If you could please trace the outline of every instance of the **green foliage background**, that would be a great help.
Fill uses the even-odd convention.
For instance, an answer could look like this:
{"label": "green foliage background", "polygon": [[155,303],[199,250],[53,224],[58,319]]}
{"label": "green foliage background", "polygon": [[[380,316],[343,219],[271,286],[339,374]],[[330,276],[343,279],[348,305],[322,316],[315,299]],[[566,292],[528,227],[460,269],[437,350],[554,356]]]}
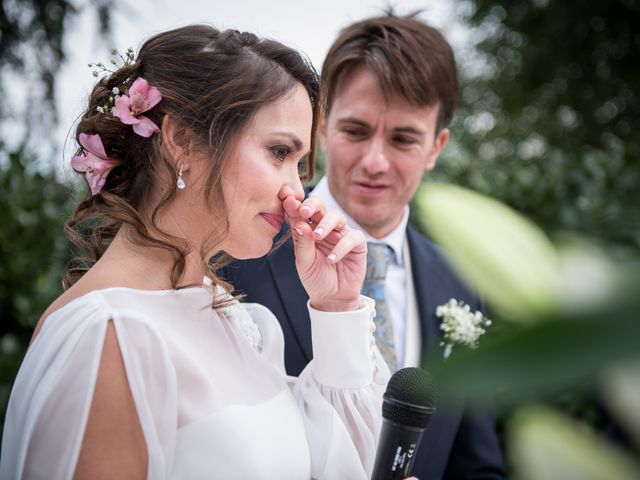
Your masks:
{"label": "green foliage background", "polygon": [[0,143],[0,253],[0,310],[2,317],[0,324],[0,407],[4,413],[10,387],[35,325],[42,312],[62,290],[61,281],[64,265],[70,252],[70,247],[62,232],[63,219],[70,213],[69,193],[52,172],[42,172],[34,169],[35,159],[23,150],[7,153]]}
{"label": "green foliage background", "polygon": [[[0,118],[2,122],[12,122],[28,125],[26,138],[0,139],[0,429],[4,422],[4,413],[10,389],[36,323],[43,311],[62,291],[62,276],[67,260],[72,256],[71,247],[63,233],[63,221],[70,214],[73,202],[71,187],[63,183],[56,173],[56,160],[39,158],[29,145],[45,143],[47,134],[57,119],[54,103],[57,72],[66,58],[63,46],[64,35],[79,12],[86,8],[96,13],[99,30],[96,35],[108,36],[113,0],[71,2],[64,0],[33,0],[21,1],[3,0],[0,4],[0,99]],[[28,84],[28,93],[23,106],[12,104],[11,83],[4,81],[10,77]],[[7,147],[8,140],[17,147]]]}
{"label": "green foliage background", "polygon": [[[459,106],[451,128],[452,140],[439,159],[437,169],[424,180],[449,182],[469,187],[504,202],[537,223],[555,241],[561,241],[568,233],[588,238],[605,251],[611,260],[631,271],[640,272],[640,141],[634,129],[640,119],[640,1],[614,0],[607,2],[588,2],[549,0],[476,0],[462,3],[477,51],[471,62],[462,64]],[[607,328],[627,328],[621,332],[633,336],[628,326],[640,319],[632,309],[625,316],[612,318],[603,305],[592,331],[582,331],[579,338],[570,326],[564,339],[559,332],[568,325],[561,323],[543,340],[505,322],[498,322],[493,331],[499,339],[504,334],[509,352],[501,356],[488,347],[463,365],[457,375],[452,371],[450,376],[467,385],[473,376],[488,384],[491,373],[481,372],[484,359],[508,357],[522,380],[497,398],[501,422],[505,424],[521,406],[537,401],[555,407],[581,421],[582,428],[618,438],[619,430],[603,402],[599,376],[608,362],[592,362],[606,351],[609,359],[624,355],[626,341],[608,344]],[[565,361],[540,363],[540,356],[548,355]],[[510,455],[509,471],[515,475],[514,455]],[[571,365],[593,365],[589,376],[585,370]],[[580,321],[565,320],[571,325],[580,325]],[[545,381],[532,382],[536,374]]]}
{"label": "green foliage background", "polygon": [[[579,2],[575,0],[476,0],[462,3],[477,51],[471,62],[462,64],[460,100],[451,130],[452,140],[441,156],[436,169],[426,181],[444,181],[466,186],[504,202],[531,219],[553,239],[559,240],[568,232],[581,235],[597,243],[614,261],[640,272],[640,140],[634,129],[640,118],[640,2],[633,0],[613,0],[606,2]],[[612,426],[600,406],[594,377],[569,382],[570,375],[558,364],[546,369],[548,380],[564,377],[567,387],[527,389],[522,384],[508,394],[519,399],[499,397],[505,404],[500,410],[502,420],[507,420],[520,405],[535,401],[553,405],[581,420],[587,429],[604,431]],[[565,357],[579,362],[582,344],[576,342],[573,349],[566,344]],[[496,334],[508,334],[512,326],[499,322]],[[608,338],[601,334],[591,340],[605,342]]]}
{"label": "green foliage background", "polygon": [[474,31],[482,67],[473,71],[463,66],[460,104],[456,114],[451,148],[446,149],[432,178],[465,185],[504,201],[529,217],[551,234],[563,229],[582,233],[626,249],[637,250],[640,245],[640,140],[634,128],[640,118],[640,37],[637,27],[640,23],[640,2],[632,0],[613,0],[605,2],[506,0],[475,0],[467,20]]}

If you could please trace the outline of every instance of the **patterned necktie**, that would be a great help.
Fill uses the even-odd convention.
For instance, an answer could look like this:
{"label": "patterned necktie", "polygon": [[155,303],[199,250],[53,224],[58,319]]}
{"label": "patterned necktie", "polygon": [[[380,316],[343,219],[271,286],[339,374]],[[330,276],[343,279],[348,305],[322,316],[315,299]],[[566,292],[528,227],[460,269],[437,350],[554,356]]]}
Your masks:
{"label": "patterned necktie", "polygon": [[376,314],[374,318],[376,343],[391,371],[394,372],[397,370],[397,360],[395,349],[393,334],[393,327],[389,311],[389,307],[385,298],[384,289],[385,279],[390,260],[393,254],[391,247],[386,244],[368,242],[367,265],[367,270],[362,290],[362,294],[374,299],[376,303],[375,308]]}

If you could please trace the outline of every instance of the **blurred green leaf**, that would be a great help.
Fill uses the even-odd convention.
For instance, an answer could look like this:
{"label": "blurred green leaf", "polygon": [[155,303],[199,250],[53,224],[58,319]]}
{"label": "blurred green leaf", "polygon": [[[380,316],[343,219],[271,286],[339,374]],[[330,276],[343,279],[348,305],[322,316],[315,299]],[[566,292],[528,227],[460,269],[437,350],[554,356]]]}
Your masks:
{"label": "blurred green leaf", "polygon": [[560,274],[557,256],[554,247],[541,230],[525,218],[505,205],[484,195],[453,185],[429,183],[418,192],[416,204],[420,211],[417,218],[432,237],[443,247],[460,274],[484,295],[489,303],[499,310],[510,320],[532,320],[557,309],[560,283]]}
{"label": "blurred green leaf", "polygon": [[489,330],[482,340],[479,349],[473,350],[460,348],[444,363],[430,367],[439,384],[439,388],[444,398],[451,399],[469,398],[476,402],[489,402],[495,398],[496,392],[500,392],[502,402],[516,404],[522,401],[541,397],[551,392],[566,390],[587,378],[594,378],[605,369],[618,362],[640,357],[638,342],[640,335],[640,299],[636,296],[622,299],[578,314],[547,317],[541,322],[523,327],[504,330],[496,333]]}
{"label": "blurred green leaf", "polygon": [[613,261],[607,251],[601,246],[589,241],[585,238],[574,234],[563,233],[559,238],[558,253],[562,278],[560,295],[563,308],[567,310],[576,312],[583,311],[607,302],[612,298],[618,295],[624,296],[634,294],[629,289],[634,286],[633,279],[634,272],[625,264],[621,265]]}
{"label": "blurred green leaf", "polygon": [[607,371],[602,380],[602,397],[618,421],[618,423],[635,442],[636,446],[640,449],[640,414],[638,410],[640,407],[640,362],[632,362],[632,363],[616,366]]}
{"label": "blurred green leaf", "polygon": [[517,472],[522,480],[637,480],[640,476],[640,465],[630,457],[594,435],[578,423],[552,410],[540,407],[530,407],[517,413],[510,424],[509,445]]}

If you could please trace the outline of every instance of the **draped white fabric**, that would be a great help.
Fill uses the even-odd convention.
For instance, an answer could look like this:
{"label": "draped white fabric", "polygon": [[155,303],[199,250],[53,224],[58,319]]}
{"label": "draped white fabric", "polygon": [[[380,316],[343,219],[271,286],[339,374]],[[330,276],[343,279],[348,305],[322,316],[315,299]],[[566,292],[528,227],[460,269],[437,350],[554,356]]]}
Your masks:
{"label": "draped white fabric", "polygon": [[363,308],[353,313],[325,313],[311,309],[314,359],[298,378],[287,377],[284,368],[284,345],[282,332],[276,318],[262,305],[235,303],[219,310],[210,309],[211,292],[205,288],[153,292],[113,287],[79,297],[51,315],[29,349],[14,384],[5,421],[0,470],[1,479],[68,479],[73,477],[91,402],[108,322],[114,324],[129,383],[147,445],[149,461],[148,479],[249,479],[365,479],[370,477],[381,420],[381,394],[388,379],[388,371],[374,344],[371,330],[372,302],[363,297]]}

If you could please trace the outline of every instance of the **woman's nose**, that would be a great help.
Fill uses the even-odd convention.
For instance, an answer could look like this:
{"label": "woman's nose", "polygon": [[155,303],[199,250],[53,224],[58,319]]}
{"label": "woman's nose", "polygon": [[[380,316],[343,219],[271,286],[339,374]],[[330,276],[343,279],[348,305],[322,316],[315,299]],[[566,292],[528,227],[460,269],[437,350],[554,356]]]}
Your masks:
{"label": "woman's nose", "polygon": [[293,197],[300,201],[304,200],[305,195],[304,192],[304,188],[301,181],[296,166],[295,174],[290,174],[285,182],[282,186],[279,193],[278,197],[282,200],[290,196],[295,196]]}

